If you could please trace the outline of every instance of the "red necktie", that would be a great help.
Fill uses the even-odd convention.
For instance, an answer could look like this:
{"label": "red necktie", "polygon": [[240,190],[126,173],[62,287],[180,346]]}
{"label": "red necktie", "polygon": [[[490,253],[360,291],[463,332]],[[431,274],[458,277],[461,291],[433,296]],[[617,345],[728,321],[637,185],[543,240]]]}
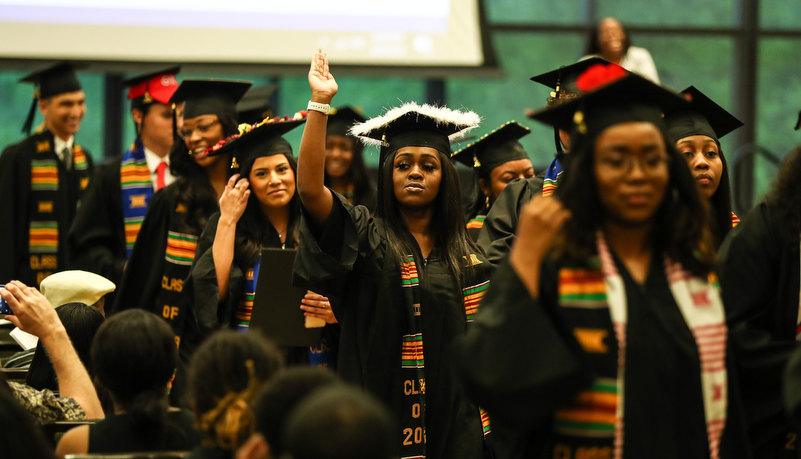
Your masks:
{"label": "red necktie", "polygon": [[168,166],[166,162],[162,162],[157,166],[157,171],[156,190],[160,190],[166,186],[165,181],[165,171]]}

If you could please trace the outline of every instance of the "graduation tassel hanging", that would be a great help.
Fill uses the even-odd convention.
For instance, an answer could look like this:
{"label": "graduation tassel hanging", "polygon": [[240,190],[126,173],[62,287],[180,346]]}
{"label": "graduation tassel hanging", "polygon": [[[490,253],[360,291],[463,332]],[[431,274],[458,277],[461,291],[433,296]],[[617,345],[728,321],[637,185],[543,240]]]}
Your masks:
{"label": "graduation tassel hanging", "polygon": [[24,125],[22,128],[21,132],[26,135],[30,135],[30,131],[32,127],[35,115],[37,103],[39,99],[39,94],[37,90],[34,95],[29,112]]}

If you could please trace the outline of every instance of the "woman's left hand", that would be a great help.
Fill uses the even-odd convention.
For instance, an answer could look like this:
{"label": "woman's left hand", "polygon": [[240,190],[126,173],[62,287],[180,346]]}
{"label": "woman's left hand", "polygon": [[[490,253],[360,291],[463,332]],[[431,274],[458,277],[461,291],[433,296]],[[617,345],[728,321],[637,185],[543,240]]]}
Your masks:
{"label": "woman's left hand", "polygon": [[303,310],[305,316],[318,318],[323,320],[328,324],[339,323],[334,316],[330,303],[327,297],[318,294],[308,290],[302,301],[301,309]]}

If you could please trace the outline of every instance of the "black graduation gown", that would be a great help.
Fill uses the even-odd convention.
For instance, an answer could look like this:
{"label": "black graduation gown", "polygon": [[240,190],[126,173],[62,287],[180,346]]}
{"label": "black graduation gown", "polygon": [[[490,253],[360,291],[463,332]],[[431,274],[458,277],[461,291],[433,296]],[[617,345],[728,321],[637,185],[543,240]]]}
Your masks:
{"label": "black graduation gown", "polygon": [[128,309],[136,308],[150,311],[162,317],[169,322],[176,334],[180,357],[179,365],[171,394],[171,402],[180,404],[186,391],[185,377],[181,377],[189,363],[189,356],[194,350],[188,342],[186,346],[180,340],[189,304],[192,300],[191,295],[186,294],[184,283],[189,273],[195,251],[188,257],[192,259],[181,266],[172,262],[168,256],[168,232],[178,233],[198,238],[204,226],[193,218],[182,218],[187,211],[189,205],[180,201],[178,186],[183,179],[179,178],[176,182],[155,193],[150,202],[146,215],[124,272],[121,284],[117,290],[117,296],[109,315]]}
{"label": "black graduation gown", "polygon": [[[365,207],[348,205],[343,196],[334,193],[334,206],[325,227],[319,233],[302,218],[299,249],[295,264],[295,278],[310,283],[313,290],[328,297],[341,328],[338,358],[338,371],[343,378],[370,391],[386,404],[397,419],[402,419],[403,374],[401,368],[401,340],[407,323],[399,270],[394,261],[385,260],[387,241],[382,221],[373,219]],[[463,293],[436,247],[431,253],[426,264],[418,263],[420,287],[425,355],[426,438],[428,458],[479,458],[483,456],[482,431],[477,407],[468,402],[449,368],[453,356],[451,346],[453,339],[463,334],[467,328]],[[476,254],[481,262],[475,266],[475,278],[487,280],[490,267],[482,255]],[[404,437],[399,429],[398,452]],[[419,252],[413,255],[417,261],[423,259]]]}
{"label": "black graduation gown", "polygon": [[[217,301],[219,292],[212,248],[220,216],[219,211],[211,216],[198,242],[197,254],[188,278],[184,284],[186,295],[191,295],[181,339],[183,352],[190,354],[216,329],[236,327],[236,312],[246,288],[245,274],[235,259],[232,265],[229,280],[229,293],[225,301],[221,303]],[[283,347],[285,360],[288,365],[309,365],[308,347]],[[272,230],[262,247],[281,248],[282,244],[278,233],[269,222],[265,220],[264,225]],[[261,263],[269,263],[268,259],[263,258]]]}
{"label": "black graduation gown", "polygon": [[13,280],[19,280],[30,286],[38,286],[40,281],[47,275],[67,268],[66,257],[67,235],[93,171],[93,163],[89,150],[83,149],[87,163],[87,170],[72,169],[67,171],[62,162],[58,160],[58,188],[53,205],[56,213],[52,216],[39,205],[40,218],[56,221],[58,229],[58,250],[55,261],[50,257],[40,256],[29,253],[29,224],[34,215],[32,199],[34,193],[31,189],[31,161],[38,158],[57,159],[54,151],[55,143],[53,134],[46,130],[30,136],[21,142],[8,146],[0,156],[0,196],[6,207],[2,224],[0,224],[0,253],[2,257],[0,264],[0,284]]}
{"label": "black graduation gown", "polygon": [[[587,325],[574,323],[558,306],[558,266],[554,263],[544,263],[540,283],[540,299],[533,299],[509,263],[505,262],[497,268],[474,324],[463,339],[456,363],[474,399],[487,410],[492,421],[496,449],[500,458],[552,458],[557,438],[551,426],[555,410],[566,403],[595,378],[595,372],[573,334],[573,328]],[[693,338],[670,292],[660,258],[652,262],[645,285],[635,283],[618,261],[618,267],[625,284],[628,308],[625,395],[625,417],[624,458],[709,458],[698,352]],[[736,379],[729,376],[727,424],[721,442],[720,458],[750,457]],[[603,342],[609,353],[616,359],[617,343],[611,332]],[[569,446],[561,450],[565,459],[584,458]],[[726,364],[732,366],[730,355]]]}
{"label": "black graduation gown", "polygon": [[[780,454],[797,454],[801,449],[795,445],[795,434],[787,422],[781,397],[782,391],[783,371],[794,349],[798,347],[795,339],[797,318],[799,313],[799,260],[798,235],[793,241],[787,224],[774,209],[762,203],[750,212],[729,234],[720,249],[720,283],[732,340],[735,348],[749,425],[749,433],[757,457],[776,457]],[[786,446],[795,446],[795,451],[787,450]]]}
{"label": "black graduation gown", "polygon": [[[92,181],[82,202],[81,208],[72,224],[68,237],[67,254],[69,266],[73,269],[79,269],[95,273],[107,278],[119,286],[127,258],[124,219],[122,204],[120,178],[121,156],[108,163],[98,167]],[[110,294],[107,299],[107,304],[112,304],[114,295]]]}
{"label": "black graduation gown", "polygon": [[486,217],[477,239],[477,243],[493,266],[498,266],[507,258],[517,230],[518,216],[523,206],[529,202],[533,197],[541,194],[546,170],[535,176],[527,179],[517,179],[509,183],[493,204]]}

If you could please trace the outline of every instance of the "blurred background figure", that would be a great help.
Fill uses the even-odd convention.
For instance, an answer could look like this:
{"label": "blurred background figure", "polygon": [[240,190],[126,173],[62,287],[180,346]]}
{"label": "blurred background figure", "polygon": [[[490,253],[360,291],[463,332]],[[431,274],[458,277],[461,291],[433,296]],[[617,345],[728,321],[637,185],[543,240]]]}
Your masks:
{"label": "blurred background figure", "polygon": [[631,36],[624,26],[614,18],[609,17],[601,20],[591,31],[589,36],[585,55],[582,59],[590,57],[600,57],[606,60],[620,65],[627,70],[638,74],[656,83],[660,82],[658,74],[652,57],[646,49],[631,45]]}

